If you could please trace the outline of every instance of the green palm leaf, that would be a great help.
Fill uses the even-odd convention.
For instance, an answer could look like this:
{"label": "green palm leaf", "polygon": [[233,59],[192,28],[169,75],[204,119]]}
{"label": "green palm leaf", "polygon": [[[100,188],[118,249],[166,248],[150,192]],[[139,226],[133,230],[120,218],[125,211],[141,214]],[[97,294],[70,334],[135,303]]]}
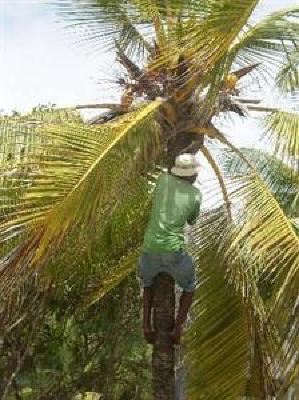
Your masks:
{"label": "green palm leaf", "polygon": [[237,259],[242,254],[250,254],[250,258],[248,261],[248,268],[254,267],[255,263],[263,265],[264,271],[264,276],[270,277],[274,280],[279,278],[280,288],[276,295],[276,305],[282,306],[283,302],[294,305],[294,294],[298,293],[299,253],[299,239],[292,225],[268,187],[254,168],[240,153],[244,163],[250,167],[250,173],[233,178],[234,190],[231,194],[231,198],[238,206],[239,211],[236,216],[237,222],[234,234],[234,240],[230,247],[230,251],[233,255],[233,259]]}
{"label": "green palm leaf", "polygon": [[251,14],[259,2],[248,0],[242,2],[238,1],[233,3],[229,1],[223,0],[218,2],[207,2],[205,10],[206,14],[202,20],[197,21],[190,26],[190,34],[187,33],[184,38],[186,45],[195,57],[202,61],[206,61],[210,58],[214,62],[219,60],[229,48],[240,32],[246,24]]}
{"label": "green palm leaf", "polygon": [[101,299],[109,292],[117,286],[126,278],[132,273],[136,270],[136,267],[140,250],[138,246],[137,249],[128,251],[130,252],[127,255],[122,257],[119,261],[114,267],[113,274],[110,270],[108,274],[89,290],[89,293],[85,296],[80,305],[80,312],[84,308],[90,307]]}
{"label": "green palm leaf", "polygon": [[[282,376],[296,365],[295,353],[298,346],[298,317],[296,300],[298,291],[298,276],[299,258],[298,243],[299,239],[294,224],[288,217],[298,214],[297,194],[298,190],[298,177],[291,168],[283,164],[279,160],[260,151],[246,149],[245,154],[250,163],[239,153],[240,159],[231,154],[225,159],[224,164],[226,170],[233,175],[233,192],[230,197],[237,205],[240,216],[236,217],[237,225],[234,230],[235,240],[230,246],[230,251],[234,252],[234,261],[243,255],[246,260],[246,269],[251,269],[257,277],[257,283],[280,333],[280,347],[281,351],[279,371]],[[262,365],[256,366],[256,371],[261,371]],[[284,208],[279,208],[281,203]],[[263,181],[259,175],[263,176]]]}
{"label": "green palm leaf", "polygon": [[285,93],[294,92],[299,89],[299,58],[298,49],[288,56],[288,58],[284,65],[280,69],[276,78],[276,82],[278,87]]}
{"label": "green palm leaf", "polygon": [[[274,368],[280,361],[280,351],[276,327],[271,321],[257,289],[254,276],[244,268],[246,264],[246,259],[231,263],[225,261],[225,250],[228,240],[229,227],[222,208],[203,215],[201,224],[195,228],[194,235],[197,243],[193,246],[193,253],[198,265],[199,285],[196,291],[195,302],[192,312],[194,319],[188,332],[187,343],[187,364],[190,377],[190,394],[192,399],[229,399],[241,397],[248,391],[248,382],[258,379],[258,370],[253,370],[256,358],[265,366],[259,395],[270,392],[276,387]],[[227,242],[224,246],[221,237]],[[253,388],[250,395],[255,394]]]}
{"label": "green palm leaf", "polygon": [[236,398],[244,393],[249,372],[249,335],[244,307],[239,299],[227,285],[225,278],[226,269],[222,262],[217,256],[217,247],[212,247],[199,252],[195,250],[198,259],[200,284],[195,295],[195,304],[192,310],[193,322],[187,334],[187,365],[190,399],[229,399]]}
{"label": "green palm leaf", "polygon": [[[261,150],[257,150],[249,148],[240,148],[242,152],[259,173],[283,209],[286,215],[290,217],[297,215],[299,208],[297,191],[298,192],[299,181],[298,176],[294,170],[275,157]],[[250,170],[248,165],[247,165],[233,153],[225,153],[225,158],[223,161],[223,166],[226,172],[234,176],[238,176],[249,173]]]}
{"label": "green palm leaf", "polygon": [[168,12],[168,6],[174,13],[174,9],[181,10],[185,7],[187,2],[173,1],[167,3],[158,1],[157,2],[145,1],[132,1],[128,2],[120,0],[115,0],[111,2],[106,0],[88,0],[82,1],[64,0],[56,5],[59,13],[63,18],[72,22],[72,26],[77,27],[81,25],[88,29],[88,33],[84,32],[87,41],[95,42],[103,40],[110,45],[108,48],[113,47],[115,40],[120,44],[122,48],[128,52],[129,57],[142,56],[153,51],[153,44],[150,43],[154,36],[154,18],[160,19],[162,13],[165,18]]}
{"label": "green palm leaf", "polygon": [[[80,227],[82,239],[86,240],[96,223],[104,227],[107,220],[126,195],[127,185],[145,168],[146,160],[150,161],[155,153],[159,139],[154,115],[160,103],[154,102],[136,112],[127,115],[115,123],[97,127],[91,127],[74,124],[55,125],[42,125],[40,144],[33,147],[33,152],[37,151],[33,162],[28,155],[22,167],[37,164],[39,168],[37,177],[30,180],[30,185],[20,195],[14,206],[8,210],[5,198],[2,204],[3,217],[0,234],[2,241],[9,241],[12,233],[29,237],[19,250],[7,259],[3,273],[9,279],[9,264],[13,269],[20,268],[20,256],[23,260],[23,264],[41,262],[46,255],[54,251],[68,231]],[[3,193],[12,181],[5,176],[3,180]],[[4,286],[8,284],[7,279],[2,279]],[[5,172],[10,171],[7,166]]]}
{"label": "green palm leaf", "polygon": [[120,206],[116,208],[103,227],[100,223],[96,224],[90,238],[91,243],[83,242],[78,245],[80,231],[78,229],[66,238],[63,243],[64,245],[55,256],[48,259],[45,266],[39,275],[40,282],[50,282],[55,285],[55,294],[59,296],[65,294],[65,287],[69,287],[69,301],[75,312],[81,313],[83,309],[88,308],[100,300],[136,270],[137,260],[142,244],[145,228],[148,222],[153,184],[157,174],[153,171],[148,176],[143,174],[130,182],[127,188],[128,192]]}
{"label": "green palm leaf", "polygon": [[287,163],[290,163],[295,171],[298,171],[299,167],[298,163],[299,157],[299,114],[295,112],[289,112],[279,111],[269,115],[265,120],[266,130],[266,137],[273,146],[275,155]]}
{"label": "green palm leaf", "polygon": [[[231,48],[229,52],[230,56],[234,59],[236,56],[236,62],[240,62],[247,65],[252,63],[261,62],[266,64],[273,63],[277,63],[280,65],[284,62],[286,54],[294,51],[294,44],[298,43],[299,25],[297,19],[299,12],[299,7],[294,7],[292,8],[279,11],[272,14],[254,26],[247,30]],[[270,71],[268,67],[268,75]]]}
{"label": "green palm leaf", "polygon": [[[135,29],[138,24],[142,25],[149,38],[153,38],[154,31],[158,43],[163,46],[163,54],[157,64],[164,63],[174,59],[174,55],[178,56],[183,52],[190,58],[196,58],[197,62],[196,70],[199,65],[205,69],[216,62],[224,55],[246,23],[258,2],[257,0],[249,0],[233,2],[226,0],[214,2],[209,1],[201,2],[185,2],[177,0],[167,2],[161,1],[154,2],[141,0],[125,2],[115,0],[109,3],[105,0],[91,1],[65,1],[60,4],[62,15],[68,15],[77,23],[89,25],[89,38],[97,40],[107,37],[121,42],[130,30],[133,38],[137,40],[135,44],[140,44],[140,34],[142,30],[136,33]],[[177,24],[178,32],[174,28],[174,23],[169,30],[165,29],[172,17],[184,20],[184,36],[180,33],[182,28],[181,23]],[[130,46],[133,42],[128,40],[126,45]],[[171,50],[166,48],[168,44],[172,46]],[[181,36],[181,42],[176,41]],[[153,29],[148,29],[150,25]]]}

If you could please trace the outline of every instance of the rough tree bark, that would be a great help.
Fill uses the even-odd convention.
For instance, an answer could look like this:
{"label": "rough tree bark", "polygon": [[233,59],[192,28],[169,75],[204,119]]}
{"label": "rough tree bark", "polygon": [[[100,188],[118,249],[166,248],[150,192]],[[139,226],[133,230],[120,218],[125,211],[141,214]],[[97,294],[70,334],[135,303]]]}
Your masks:
{"label": "rough tree bark", "polygon": [[[175,364],[175,375],[176,379],[175,386],[175,400],[186,400],[186,373],[185,368],[183,363],[184,347],[182,343],[176,350],[176,354],[175,355],[176,359]],[[181,294],[181,292],[177,286],[175,291],[176,301],[176,314],[178,313],[179,305],[179,301]]]}
{"label": "rough tree bark", "polygon": [[153,313],[154,327],[156,334],[156,340],[153,347],[152,364],[153,388],[154,400],[175,400],[175,348],[171,337],[171,333],[174,327],[175,313],[175,283],[171,276],[165,273],[159,273],[154,281],[153,288],[154,292],[153,305]]}

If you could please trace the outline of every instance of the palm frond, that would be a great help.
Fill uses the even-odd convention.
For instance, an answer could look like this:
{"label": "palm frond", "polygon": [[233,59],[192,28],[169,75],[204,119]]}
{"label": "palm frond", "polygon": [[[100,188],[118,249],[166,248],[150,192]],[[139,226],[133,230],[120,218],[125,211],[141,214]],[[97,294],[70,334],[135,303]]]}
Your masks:
{"label": "palm frond", "polygon": [[[181,41],[178,43],[179,55],[182,51],[191,62],[190,70],[193,72],[183,86],[179,88],[178,93],[176,93],[176,100],[182,101],[193,91],[197,88],[199,84],[203,87],[209,86],[209,91],[204,105],[200,111],[201,118],[203,123],[211,117],[212,111],[221,86],[225,77],[228,73],[232,64],[232,60],[228,59],[227,53],[246,23],[259,1],[254,1],[232,2],[224,0],[225,1],[202,3],[200,11],[195,18],[191,18],[187,23]],[[158,60],[158,64],[169,57],[166,52],[165,55]],[[172,48],[172,57],[175,52]]]}
{"label": "palm frond", "polygon": [[[190,328],[187,333],[187,368],[190,400],[202,398],[209,399],[228,399],[237,398],[244,393],[249,372],[249,335],[246,316],[242,303],[229,288],[225,279],[226,269],[217,256],[217,247],[210,246],[210,250],[200,251],[194,250],[198,262],[200,283],[195,295],[195,300],[192,312],[194,319]],[[219,225],[214,223],[213,226],[217,225],[219,230]]]}
{"label": "palm frond", "polygon": [[271,114],[265,119],[266,131],[266,139],[272,144],[274,151],[274,155],[292,166],[293,169],[298,172],[299,168],[299,114],[295,112],[290,112],[278,111]]}
{"label": "palm frond", "polygon": [[[2,275],[3,288],[8,285],[11,268],[15,270],[20,267],[20,259],[23,258],[23,264],[41,262],[45,255],[55,251],[55,250],[68,231],[79,227],[84,236],[80,239],[86,239],[96,223],[101,224],[103,228],[109,216],[126,195],[126,186],[144,167],[144,162],[152,160],[159,141],[158,131],[154,116],[159,106],[159,102],[154,102],[136,112],[127,115],[116,122],[98,127],[91,127],[77,124],[43,125],[40,129],[39,141],[29,148],[24,162],[18,166],[7,163],[3,166],[2,183],[2,206],[1,241],[9,243],[12,237],[21,235],[29,237],[28,242],[23,243],[19,250],[9,255],[3,266]],[[13,183],[17,182],[18,195],[11,205],[5,195]],[[26,172],[25,177],[16,181],[9,173],[16,168]],[[10,129],[15,137],[16,124],[5,120],[4,129]],[[35,167],[34,178],[28,172],[28,168]],[[23,134],[25,129],[23,124],[16,129]],[[7,152],[5,145],[1,153]]]}
{"label": "palm frond", "polygon": [[[285,178],[276,178],[271,182],[271,175],[267,171],[268,166],[259,172],[262,163],[255,165],[246,158],[242,152],[224,140],[227,144],[240,158],[239,162],[234,159],[233,166],[229,163],[229,171],[233,173],[233,178],[229,181],[230,195],[233,206],[235,224],[231,233],[233,240],[229,245],[228,255],[232,264],[241,258],[245,259],[246,270],[252,271],[258,278],[257,285],[266,288],[265,293],[268,308],[275,321],[277,328],[281,332],[280,345],[282,351],[278,371],[282,377],[287,376],[289,369],[294,367],[296,363],[296,354],[298,343],[299,328],[297,294],[299,289],[298,285],[299,259],[299,238],[295,226],[285,213],[271,192],[271,183],[277,188],[286,183]],[[278,173],[285,173],[287,181],[290,177],[294,189],[297,185],[297,176],[287,167],[281,169],[281,163],[277,162],[280,169]],[[260,175],[264,175],[270,184],[263,181]],[[298,215],[298,208],[293,212]],[[237,170],[233,167],[237,165]]]}
{"label": "palm frond", "polygon": [[[104,232],[99,235],[95,233],[96,240],[93,246],[93,254],[91,255],[92,265],[96,266],[96,270],[89,282],[88,287],[85,292],[82,300],[80,300],[79,309],[87,308],[98,301],[111,290],[118,285],[130,274],[137,268],[137,260],[143,239],[145,228],[149,218],[152,189],[147,177],[141,177],[129,185],[130,191],[120,206],[113,214],[106,225]],[[70,271],[78,270],[78,257],[68,257],[71,261]],[[81,257],[82,262],[87,259],[85,254]]]}
{"label": "palm frond", "polygon": [[92,46],[98,46],[99,43],[106,44],[101,48],[104,50],[111,50],[114,46],[116,40],[124,51],[126,51],[129,57],[137,57],[141,59],[147,54],[154,51],[150,42],[152,34],[148,31],[149,21],[143,21],[131,10],[135,8],[133,4],[129,8],[125,1],[117,0],[111,1],[102,0],[98,1],[90,0],[81,1],[67,0],[63,0],[56,4],[57,11],[61,18],[68,22],[70,27],[76,29],[81,39]]}
{"label": "palm frond", "polygon": [[257,5],[258,1],[247,0],[242,2],[238,1],[233,3],[225,0],[217,2],[206,2],[203,7],[205,13],[203,17],[190,24],[190,32],[186,32],[184,39],[187,54],[192,54],[198,61],[202,65],[207,62],[211,65],[221,59],[221,58],[233,43],[237,36],[246,24],[251,14]]}
{"label": "palm frond", "polygon": [[227,211],[227,214],[230,221],[232,217],[231,212],[231,207],[228,194],[225,185],[225,183],[220,170],[218,166],[207,147],[201,145],[200,150],[203,154],[208,162],[212,168],[217,179],[220,187],[221,187],[223,198],[225,202]]}
{"label": "palm frond", "polygon": [[[289,362],[284,365],[293,365],[296,348],[296,341],[294,340],[299,334],[298,329],[299,325],[296,300],[298,291],[299,253],[299,238],[295,227],[290,219],[285,214],[269,188],[263,180],[256,169],[243,154],[223,136],[219,134],[218,139],[236,153],[248,169],[248,173],[235,176],[228,181],[229,194],[232,204],[234,224],[228,236],[233,238],[229,245],[226,255],[232,264],[243,258],[246,260],[246,269],[259,276],[259,282],[269,283],[273,290],[270,300],[269,308],[278,327],[291,332],[291,336],[284,338],[281,348],[288,348],[286,356]],[[281,366],[281,372],[286,371],[285,367]]]}
{"label": "palm frond", "polygon": [[276,83],[279,88],[285,93],[289,93],[290,92],[295,93],[299,88],[299,59],[298,48],[293,53],[289,54],[285,63],[280,69],[277,75],[276,79]]}
{"label": "palm frond", "polygon": [[[132,274],[137,265],[137,258],[142,241],[150,210],[152,186],[147,176],[140,175],[136,180],[132,179],[127,186],[128,191],[127,195],[105,223],[104,229],[101,219],[94,227],[89,242],[80,239],[80,226],[67,235],[59,249],[46,260],[42,268],[38,272],[30,267],[25,276],[26,280],[23,285],[22,275],[18,274],[12,278],[18,278],[18,283],[14,291],[0,301],[0,306],[6,306],[10,313],[5,311],[5,320],[2,325],[9,326],[14,323],[18,311],[15,307],[14,299],[19,296],[20,289],[28,286],[32,289],[30,282],[34,280],[38,294],[42,295],[50,289],[54,301],[63,301],[67,295],[67,308],[72,313],[79,313],[96,303],[118,286]],[[100,215],[101,210],[97,210]]]}
{"label": "palm frond", "polygon": [[109,292],[121,283],[125,278],[136,270],[137,263],[138,257],[140,251],[138,247],[135,251],[130,251],[127,255],[123,257],[115,267],[113,273],[110,272],[105,278],[100,280],[97,285],[94,285],[87,295],[86,294],[79,308],[80,311],[91,306],[97,302],[105,296]]}
{"label": "palm frond", "polygon": [[152,54],[154,50],[153,46],[151,45],[149,41],[145,39],[145,38],[135,25],[127,18],[123,23],[122,31],[120,33],[118,39],[119,39],[119,43],[123,50],[127,53],[130,58],[137,56],[141,59],[145,58],[146,53]]}
{"label": "palm frond", "polygon": [[[250,148],[240,148],[240,149],[244,155],[256,169],[263,179],[283,209],[286,215],[290,217],[296,216],[299,209],[298,198],[297,194],[299,185],[298,173],[275,157],[263,151]],[[230,153],[225,153],[222,162],[224,168],[227,173],[232,176],[239,176],[250,172],[249,166],[244,163],[244,162],[232,152]]]}
{"label": "palm frond", "polygon": [[147,53],[152,53],[154,49],[152,41],[155,29],[157,30],[158,20],[160,25],[160,30],[164,27],[160,20],[161,15],[167,16],[167,6],[172,10],[184,8],[184,1],[170,1],[166,6],[165,2],[139,1],[131,1],[115,0],[111,2],[106,0],[64,0],[56,4],[58,12],[65,20],[70,20],[72,26],[76,27],[81,26],[85,28],[83,34],[87,41],[95,42],[104,41],[108,44],[108,48],[114,45],[115,39],[127,53],[130,58],[136,56],[140,58]]}
{"label": "palm frond", "polygon": [[[194,319],[188,332],[187,343],[187,366],[190,366],[190,394],[192,399],[204,398],[209,399],[229,399],[241,397],[247,392],[249,380],[257,378],[254,369],[254,361],[259,347],[259,357],[264,366],[260,393],[268,394],[271,390],[276,391],[275,372],[279,358],[279,351],[277,332],[274,324],[269,330],[270,319],[257,290],[255,279],[245,268],[246,260],[231,263],[226,261],[224,256],[229,239],[228,235],[230,228],[222,208],[212,211],[202,216],[202,221],[195,229],[194,235],[196,240],[192,250],[198,265],[199,285],[196,291],[196,298],[192,313]],[[225,246],[221,238],[226,238]]]}
{"label": "palm frond", "polygon": [[[73,1],[66,0],[60,3],[61,14],[74,20],[75,24],[81,24],[89,27],[87,34],[91,40],[97,40],[105,38],[122,41],[121,36],[125,39],[129,31],[139,47],[143,35],[153,38],[153,31],[156,31],[156,40],[159,42],[161,35],[165,37],[159,45],[163,47],[164,52],[157,63],[163,63],[174,59],[174,52],[177,57],[183,52],[191,59],[196,58],[196,69],[200,66],[204,68],[214,64],[224,55],[246,23],[258,2],[253,0],[240,1],[232,3],[228,0],[223,0],[216,2],[197,2],[177,0],[165,2],[161,1],[154,2],[146,0],[122,1],[93,0]],[[176,41],[181,35],[172,29],[165,33],[165,27],[169,22],[170,17],[188,21],[184,25],[184,34],[180,43]],[[168,48],[168,38],[173,48]],[[181,25],[177,24],[180,32]],[[139,24],[141,29],[137,31]]]}
{"label": "palm frond", "polygon": [[[298,43],[299,25],[297,19],[299,12],[298,6],[293,8],[285,9],[271,14],[263,20],[243,33],[229,50],[229,55],[239,63],[245,64],[260,62],[266,65],[272,63],[280,65],[284,62],[286,54],[294,51],[294,44]],[[266,73],[270,73],[269,67]]]}
{"label": "palm frond", "polygon": [[276,304],[275,307],[280,307],[285,303],[295,305],[294,294],[298,292],[299,288],[298,284],[299,262],[299,239],[292,225],[268,187],[255,169],[239,150],[237,153],[250,170],[248,174],[239,176],[232,179],[234,186],[233,192],[230,196],[238,206],[238,213],[235,215],[236,221],[234,236],[234,240],[231,245],[229,253],[232,255],[232,259],[236,259],[243,254],[250,254],[248,261],[248,268],[252,268],[257,263],[263,266],[264,279],[280,280],[280,288],[275,297]]}

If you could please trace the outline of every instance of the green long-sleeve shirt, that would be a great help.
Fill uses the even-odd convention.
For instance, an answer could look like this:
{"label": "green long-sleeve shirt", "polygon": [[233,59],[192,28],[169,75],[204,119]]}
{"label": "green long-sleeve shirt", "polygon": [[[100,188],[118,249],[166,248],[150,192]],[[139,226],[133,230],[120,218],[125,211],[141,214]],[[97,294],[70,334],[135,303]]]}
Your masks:
{"label": "green long-sleeve shirt", "polygon": [[143,250],[147,252],[154,252],[177,251],[184,247],[184,227],[186,223],[194,224],[199,214],[201,201],[202,197],[200,191],[188,182],[167,173],[160,175],[155,189],[152,209],[150,219],[145,233]]}

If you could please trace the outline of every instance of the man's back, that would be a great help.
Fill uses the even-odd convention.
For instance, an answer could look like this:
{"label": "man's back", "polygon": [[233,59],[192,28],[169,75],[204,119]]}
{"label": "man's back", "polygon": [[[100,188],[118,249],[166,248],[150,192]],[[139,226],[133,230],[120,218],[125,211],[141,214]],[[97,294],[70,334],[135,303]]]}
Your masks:
{"label": "man's back", "polygon": [[184,247],[184,236],[183,229],[186,222],[193,224],[198,216],[200,207],[201,197],[200,191],[189,183],[181,179],[170,174],[164,173],[159,179],[155,191],[151,215],[145,236],[143,249],[147,252],[154,252],[177,251]]}
{"label": "man's back", "polygon": [[176,156],[175,164],[171,169],[171,174],[164,174],[160,176],[155,190],[150,220],[145,235],[143,250],[138,262],[138,272],[144,289],[143,294],[143,323],[144,335],[148,343],[155,343],[156,335],[152,328],[152,318],[153,292],[152,287],[154,278],[161,273],[169,274],[183,290],[173,332],[171,333],[174,343],[179,344],[182,332],[182,328],[192,301],[192,297],[196,287],[196,276],[195,267],[192,258],[184,248],[184,223],[194,224],[199,214],[201,199],[201,192],[192,185],[195,181],[199,171],[199,165],[194,155],[186,153]]}

